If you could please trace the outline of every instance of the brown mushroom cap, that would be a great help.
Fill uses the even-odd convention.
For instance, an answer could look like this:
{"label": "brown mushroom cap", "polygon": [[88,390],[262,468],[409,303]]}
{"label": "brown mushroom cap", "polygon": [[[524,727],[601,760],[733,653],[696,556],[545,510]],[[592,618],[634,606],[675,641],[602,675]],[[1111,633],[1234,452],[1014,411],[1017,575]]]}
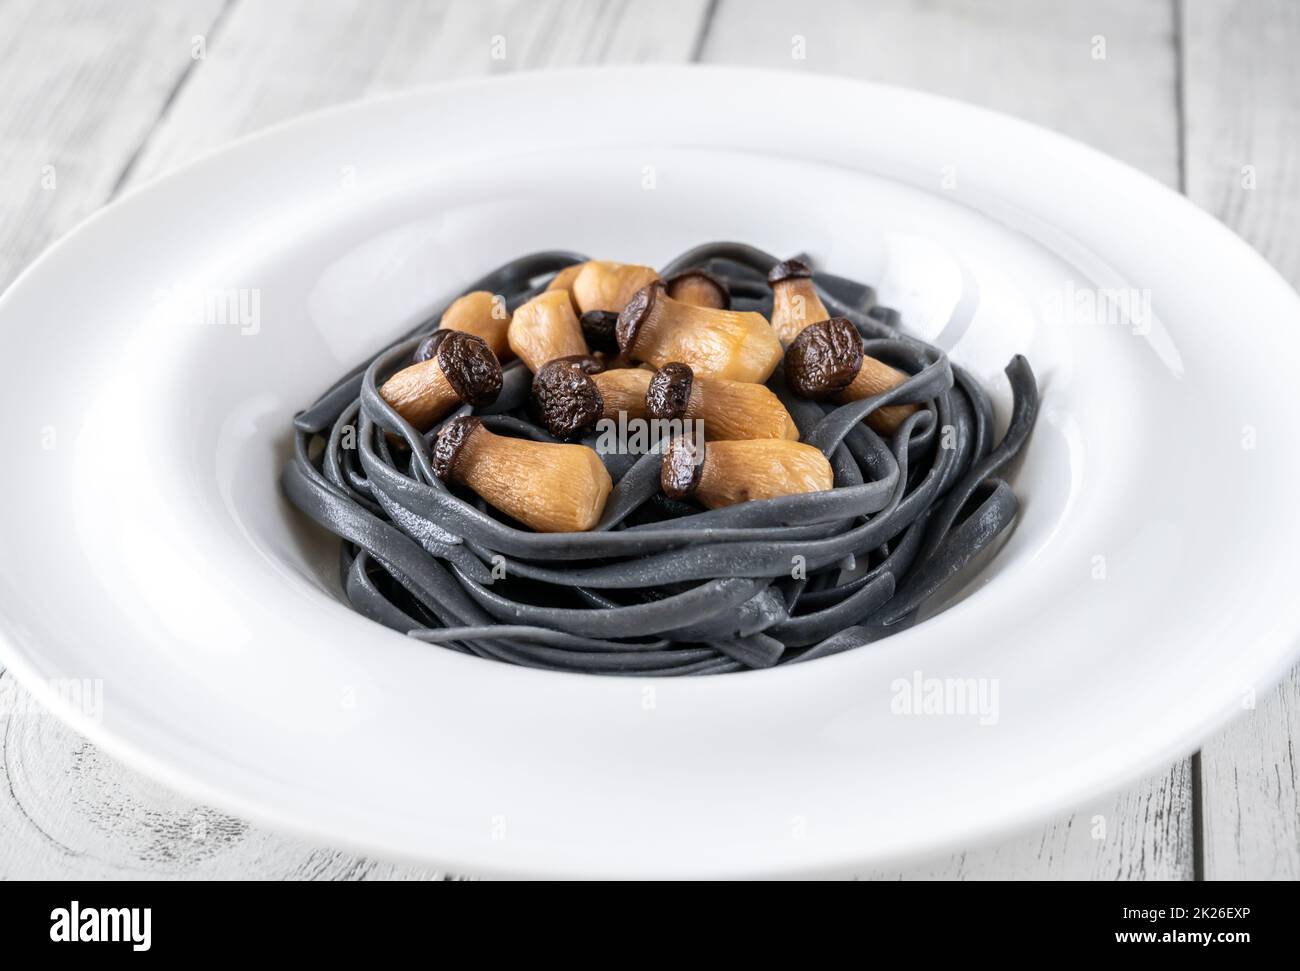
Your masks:
{"label": "brown mushroom cap", "polygon": [[476,407],[489,404],[496,400],[502,386],[502,373],[499,361],[485,342],[480,337],[457,331],[447,331],[445,336],[434,346],[438,364],[451,387],[462,401]]}
{"label": "brown mushroom cap", "polygon": [[681,417],[688,407],[695,373],[687,364],[672,362],[665,365],[656,372],[649,382],[646,395],[646,411],[650,418],[670,420]]}
{"label": "brown mushroom cap", "polygon": [[454,419],[444,425],[437,435],[432,448],[432,470],[438,478],[445,481],[452,475],[458,454],[468,438],[483,425],[481,419],[473,416],[463,416]]}
{"label": "brown mushroom cap", "polygon": [[696,268],[683,271],[666,281],[666,287],[669,296],[675,296],[679,282],[693,278],[704,281],[713,287],[719,295],[718,303],[719,309],[731,309],[731,299],[729,287],[714,275],[703,269]]}
{"label": "brown mushroom cap", "polygon": [[588,359],[580,357],[558,358],[540,369],[534,377],[532,391],[535,408],[544,425],[556,438],[566,438],[590,427],[600,418],[604,410],[604,400],[596,383],[585,366]]}
{"label": "brown mushroom cap", "polygon": [[616,333],[619,314],[611,311],[595,310],[581,314],[580,321],[583,333],[589,347],[594,350],[617,353],[619,349]]}
{"label": "brown mushroom cap", "polygon": [[640,328],[650,313],[659,294],[664,291],[663,281],[656,281],[637,291],[619,314],[616,329],[616,336],[619,348],[624,354],[629,353],[635,344]]}
{"label": "brown mushroom cap", "polygon": [[661,468],[661,489],[670,499],[681,500],[689,498],[698,486],[701,478],[704,459],[704,445],[686,436],[673,436],[666,445]]}
{"label": "brown mushroom cap", "polygon": [[789,279],[808,278],[812,277],[812,271],[808,264],[800,260],[792,259],[775,264],[769,272],[767,278],[769,285],[773,285]]}
{"label": "brown mushroom cap", "polygon": [[846,389],[861,369],[864,355],[861,337],[851,322],[845,317],[836,317],[808,325],[786,349],[784,364],[786,380],[790,388],[801,397],[816,400],[830,397]]}
{"label": "brown mushroom cap", "polygon": [[413,360],[418,363],[432,359],[441,343],[451,331],[439,329],[424,338],[417,347],[413,355]]}

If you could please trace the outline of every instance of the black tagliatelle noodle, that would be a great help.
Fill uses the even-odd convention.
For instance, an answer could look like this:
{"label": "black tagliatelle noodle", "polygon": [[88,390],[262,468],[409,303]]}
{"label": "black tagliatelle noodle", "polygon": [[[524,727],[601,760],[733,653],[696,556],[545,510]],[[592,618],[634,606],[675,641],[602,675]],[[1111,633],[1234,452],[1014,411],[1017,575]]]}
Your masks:
{"label": "black tagliatelle noodle", "polygon": [[[1036,418],[1039,391],[1027,360],[1017,355],[1006,368],[1014,399],[1008,430],[996,444],[991,403],[981,385],[937,348],[900,332],[897,313],[877,305],[871,287],[817,271],[812,278],[827,309],[858,327],[867,353],[911,375],[903,384],[870,398],[835,407],[797,398],[785,388],[780,369],[768,383],[793,416],[804,442],[823,450],[834,470],[835,489],[705,510],[667,499],[660,490],[661,452],[601,455],[615,485],[596,529],[582,533],[537,533],[507,524],[479,499],[439,480],[431,470],[430,444],[438,429],[420,435],[381,398],[376,385],[410,362],[418,341],[436,327],[442,312],[344,378],[295,419],[296,453],[283,472],[283,488],[296,507],[342,539],[341,570],[345,595],[359,613],[418,639],[482,657],[551,670],[628,675],[713,674],[811,660],[862,646],[909,626],[928,597],[998,539],[1017,517],[1018,500],[999,474],[1024,446]],[[778,258],[743,244],[714,243],[692,249],[661,270],[664,278],[690,268],[704,268],[730,286],[733,309],[772,313],[772,295],[764,279]],[[587,259],[572,252],[544,252],[513,260],[466,288],[502,295],[511,311],[540,292],[558,270]],[[501,393],[491,407],[453,411],[444,421],[474,412],[496,433],[555,441],[529,414],[530,372],[518,360],[506,365]],[[871,411],[889,403],[919,405],[888,441],[862,422]]]}

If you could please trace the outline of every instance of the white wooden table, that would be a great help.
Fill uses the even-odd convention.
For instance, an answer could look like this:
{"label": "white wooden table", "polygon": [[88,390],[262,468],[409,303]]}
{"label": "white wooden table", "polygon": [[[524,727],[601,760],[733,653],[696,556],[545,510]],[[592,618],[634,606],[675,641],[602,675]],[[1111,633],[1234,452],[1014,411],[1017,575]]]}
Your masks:
{"label": "white wooden table", "polygon": [[[0,0],[0,287],[8,284],[47,244],[123,191],[240,135],[309,110],[379,92],[443,79],[563,65],[634,61],[704,61],[840,74],[927,89],[1018,115],[1094,145],[1184,192],[1255,245],[1295,285],[1300,278],[1300,0],[881,0],[789,3],[784,0],[429,0]],[[1295,673],[1194,756],[1126,791],[1015,839],[871,877],[1173,879],[1300,878],[1300,807],[1295,742],[1300,735],[1300,679]],[[0,676],[0,877],[428,878],[443,874],[299,842],[191,802],[116,764],[32,704],[12,678]],[[39,442],[40,415],[8,415],[8,420],[32,423],[32,442]]]}

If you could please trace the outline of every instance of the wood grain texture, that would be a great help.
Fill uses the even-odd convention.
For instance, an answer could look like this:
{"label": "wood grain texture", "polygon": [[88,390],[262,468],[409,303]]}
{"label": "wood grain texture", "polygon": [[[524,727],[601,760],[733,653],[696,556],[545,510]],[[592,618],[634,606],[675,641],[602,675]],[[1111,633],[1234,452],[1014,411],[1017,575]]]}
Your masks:
{"label": "wood grain texture", "polygon": [[586,0],[493,0],[489,2],[394,0],[378,3],[353,0],[241,0],[230,13],[201,68],[177,99],[174,109],[148,140],[136,177],[153,176],[241,135],[312,110],[382,92],[448,79],[476,77],[521,70],[611,62],[682,61],[691,58],[709,6],[704,0],[668,0],[661,2]]}
{"label": "wood grain texture", "polygon": [[770,0],[722,0],[701,53],[704,61],[836,74],[910,87],[993,108],[1057,130],[1126,161],[1171,186],[1177,186],[1179,164],[1175,22],[1170,0],[1097,0],[1085,4],[1068,0],[873,0],[869,3],[841,0],[802,4]]}
{"label": "wood grain texture", "polygon": [[1049,826],[1012,839],[893,871],[876,871],[861,875],[866,879],[947,880],[1033,879],[1098,880],[1188,880],[1193,878],[1193,831],[1192,793],[1189,762],[1184,761],[1117,796],[1101,800]]}
{"label": "wood grain texture", "polygon": [[0,674],[0,749],[5,773],[0,780],[0,876],[42,879],[210,878],[397,879],[438,878],[437,871],[380,863],[340,851],[322,849],[258,829],[238,819],[192,802],[117,764],[32,702],[12,678]]}
{"label": "wood grain texture", "polygon": [[222,0],[196,0],[183,4],[112,3],[99,0],[53,3],[42,0],[2,0],[0,14],[0,130],[0,289],[4,286],[51,241],[104,204],[112,196],[123,169],[151,131],[179,83],[195,65],[191,52],[191,38],[210,29],[222,10]]}
{"label": "wood grain texture", "polygon": [[[1300,60],[1300,5],[1288,0],[1196,0],[1182,4],[1186,194],[1246,239],[1295,286],[1300,286]],[[1201,755],[1204,877],[1208,879],[1300,879],[1300,776],[1294,743],[1300,736],[1300,670],[1295,671],[1275,690],[1264,694],[1260,685],[1256,706],[1203,748]]]}

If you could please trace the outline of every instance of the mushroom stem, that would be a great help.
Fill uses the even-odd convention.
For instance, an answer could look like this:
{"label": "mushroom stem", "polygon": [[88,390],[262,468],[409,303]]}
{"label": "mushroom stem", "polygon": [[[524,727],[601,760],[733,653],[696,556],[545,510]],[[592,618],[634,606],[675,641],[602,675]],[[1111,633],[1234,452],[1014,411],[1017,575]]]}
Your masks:
{"label": "mushroom stem", "polygon": [[620,368],[600,372],[590,376],[601,394],[604,404],[602,417],[616,418],[620,412],[625,412],[628,418],[642,419],[647,417],[646,402],[647,389],[653,377],[653,372],[639,368]]}
{"label": "mushroom stem", "polygon": [[769,438],[797,440],[800,434],[792,418],[778,397],[764,385],[718,378],[695,378],[689,366],[674,361],[660,369],[649,382],[644,407],[650,418],[699,420],[703,422],[705,433],[710,440],[727,440]]}
{"label": "mushroom stem", "polygon": [[773,307],[771,324],[783,346],[788,346],[807,325],[830,318],[830,314],[818,295],[812,280],[812,270],[804,261],[790,260],[775,265],[767,276],[773,293]]}
{"label": "mushroom stem", "polygon": [[[842,404],[880,394],[904,382],[908,375],[864,353],[860,335],[848,319],[837,317],[817,322],[806,327],[791,344],[785,353],[784,366],[787,384],[799,396],[815,400],[833,400]],[[918,409],[914,404],[881,406],[866,417],[867,424],[879,433],[892,435],[903,421]]]}
{"label": "mushroom stem", "polygon": [[559,271],[547,285],[546,291],[563,291],[569,295],[575,314],[582,314],[572,293],[572,285],[577,276],[586,265],[586,262],[580,262],[569,266]]}
{"label": "mushroom stem", "polygon": [[534,374],[546,363],[561,357],[590,356],[583,336],[582,329],[565,290],[547,290],[516,309],[509,325],[507,335],[510,348]]}
{"label": "mushroom stem", "polygon": [[661,282],[640,289],[620,314],[618,332],[620,349],[632,360],[649,362],[657,367],[673,362],[687,363],[698,376],[760,383],[766,381],[781,359],[781,346],[766,319],[759,313],[718,310],[690,305],[670,298]]}
{"label": "mushroom stem", "polygon": [[506,359],[509,354],[507,335],[510,318],[503,299],[487,291],[473,291],[455,300],[444,313],[439,324],[440,329],[465,332],[482,338],[499,360]]}
{"label": "mushroom stem", "polygon": [[[908,375],[876,359],[864,354],[861,367],[849,386],[833,399],[838,403],[847,403],[880,394],[904,382]],[[868,425],[878,432],[887,435],[892,435],[903,421],[918,410],[918,406],[911,404],[883,406],[870,413],[866,418]]]}
{"label": "mushroom stem", "polygon": [[586,263],[573,279],[569,287],[580,314],[598,310],[620,312],[637,291],[648,284],[659,280],[659,273],[652,267],[599,260],[593,260]]}
{"label": "mushroom stem", "polygon": [[599,521],[613,482],[596,452],[586,446],[537,442],[493,434],[475,417],[462,417],[449,422],[440,432],[434,446],[434,470],[438,477],[467,487],[496,508],[537,532],[569,532],[590,530]]}
{"label": "mushroom stem", "polygon": [[402,417],[419,431],[427,431],[437,420],[455,407],[459,400],[435,357],[407,367],[390,377],[380,388],[380,394]]}
{"label": "mushroom stem", "polygon": [[502,379],[500,364],[485,342],[481,338],[459,331],[439,332],[420,346],[428,345],[431,356],[392,375],[380,388],[380,396],[417,430],[426,431],[440,418],[462,401],[475,406],[488,404],[495,400],[501,389]]}
{"label": "mushroom stem", "polygon": [[833,470],[821,451],[811,446],[785,439],[754,439],[710,442],[704,446],[702,460],[690,438],[677,437],[666,447],[661,474],[662,489],[672,499],[692,498],[707,508],[714,509],[749,501],[827,490],[833,488]]}
{"label": "mushroom stem", "polygon": [[725,283],[706,271],[699,269],[691,269],[678,274],[666,282],[667,295],[686,304],[714,309],[730,309],[731,303],[729,290]]}

